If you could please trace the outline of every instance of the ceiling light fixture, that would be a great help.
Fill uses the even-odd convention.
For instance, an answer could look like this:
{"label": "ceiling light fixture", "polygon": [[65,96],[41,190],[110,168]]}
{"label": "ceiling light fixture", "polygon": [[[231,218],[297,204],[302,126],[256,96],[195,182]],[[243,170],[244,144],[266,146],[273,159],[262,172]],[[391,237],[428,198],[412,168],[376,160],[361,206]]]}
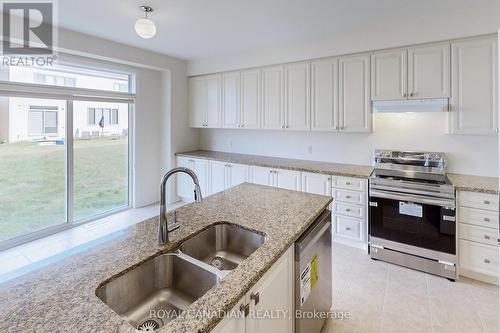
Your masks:
{"label": "ceiling light fixture", "polygon": [[148,14],[152,12],[153,10],[154,9],[148,6],[141,6],[140,8],[145,14],[145,18],[138,19],[135,24],[135,30],[137,34],[141,37],[145,39],[149,39],[155,36],[156,32],[156,27],[154,22],[149,19],[148,18]]}

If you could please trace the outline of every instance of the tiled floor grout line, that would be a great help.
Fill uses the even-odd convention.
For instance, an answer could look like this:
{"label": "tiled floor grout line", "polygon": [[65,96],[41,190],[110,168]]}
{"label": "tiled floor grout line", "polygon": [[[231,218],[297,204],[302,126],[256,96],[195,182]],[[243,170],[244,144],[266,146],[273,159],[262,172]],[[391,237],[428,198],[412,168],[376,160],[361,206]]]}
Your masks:
{"label": "tiled floor grout line", "polygon": [[426,286],[426,296],[427,304],[429,312],[430,319],[431,323],[431,327],[432,333],[434,333],[435,329],[434,321],[433,318],[431,305],[430,298],[429,279],[429,275],[427,274],[425,274]]}
{"label": "tiled floor grout line", "polygon": [[384,290],[384,295],[382,299],[382,305],[381,314],[379,319],[378,332],[380,332],[382,333],[382,321],[384,314],[385,301],[387,289],[389,272],[389,267],[386,263],[387,271],[386,269],[386,274]]}
{"label": "tiled floor grout line", "polygon": [[486,330],[486,326],[478,310],[478,304],[475,297],[471,294],[472,292],[471,290],[467,290],[467,293],[472,300],[472,302],[474,306],[474,311],[480,322],[482,329],[483,332],[487,331]]}

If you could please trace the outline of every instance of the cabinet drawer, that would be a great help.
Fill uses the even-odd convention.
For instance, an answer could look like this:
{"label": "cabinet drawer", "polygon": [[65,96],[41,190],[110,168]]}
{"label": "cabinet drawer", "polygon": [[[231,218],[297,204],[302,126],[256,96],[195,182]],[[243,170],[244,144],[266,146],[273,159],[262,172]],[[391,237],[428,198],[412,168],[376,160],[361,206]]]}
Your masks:
{"label": "cabinet drawer", "polygon": [[499,217],[497,212],[476,209],[464,207],[460,207],[458,214],[459,222],[463,223],[476,225],[489,228],[493,228],[498,229],[499,227]]}
{"label": "cabinet drawer", "polygon": [[459,223],[459,235],[460,239],[479,242],[484,244],[496,246],[498,237],[498,231],[494,229],[482,227]]}
{"label": "cabinet drawer", "polygon": [[341,202],[357,204],[365,204],[366,200],[366,194],[363,192],[358,192],[340,189],[334,189],[333,192],[333,196],[336,201]]}
{"label": "cabinet drawer", "polygon": [[465,240],[459,240],[459,250],[460,266],[463,268],[480,273],[493,276],[498,276],[499,272],[499,255],[497,246],[491,246]]}
{"label": "cabinet drawer", "polygon": [[351,190],[360,191],[365,191],[366,189],[366,180],[357,178],[346,177],[334,176],[333,179],[333,187],[336,188]]}
{"label": "cabinet drawer", "polygon": [[498,212],[499,201],[497,195],[473,192],[459,191],[459,206],[488,210]]}
{"label": "cabinet drawer", "polygon": [[356,219],[337,215],[334,215],[334,231],[335,235],[336,235],[362,241],[363,239],[362,231],[363,229],[363,220]]}
{"label": "cabinet drawer", "polygon": [[364,206],[353,205],[340,202],[334,201],[333,206],[333,212],[339,214],[353,217],[358,218],[364,218],[365,216],[365,211]]}

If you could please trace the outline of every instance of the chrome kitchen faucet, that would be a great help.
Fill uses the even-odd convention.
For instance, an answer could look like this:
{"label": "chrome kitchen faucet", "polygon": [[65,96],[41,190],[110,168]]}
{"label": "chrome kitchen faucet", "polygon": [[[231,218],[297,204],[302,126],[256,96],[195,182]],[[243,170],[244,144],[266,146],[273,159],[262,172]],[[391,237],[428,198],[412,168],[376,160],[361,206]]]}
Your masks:
{"label": "chrome kitchen faucet", "polygon": [[163,177],[161,181],[160,188],[160,211],[158,229],[158,245],[163,245],[169,241],[168,232],[177,229],[179,226],[176,219],[176,212],[174,209],[174,214],[173,221],[169,226],[167,222],[166,209],[166,185],[169,178],[174,174],[181,172],[188,174],[192,179],[195,185],[194,192],[194,198],[196,202],[202,202],[203,200],[198,178],[195,173],[191,169],[183,167],[180,167],[169,170]]}

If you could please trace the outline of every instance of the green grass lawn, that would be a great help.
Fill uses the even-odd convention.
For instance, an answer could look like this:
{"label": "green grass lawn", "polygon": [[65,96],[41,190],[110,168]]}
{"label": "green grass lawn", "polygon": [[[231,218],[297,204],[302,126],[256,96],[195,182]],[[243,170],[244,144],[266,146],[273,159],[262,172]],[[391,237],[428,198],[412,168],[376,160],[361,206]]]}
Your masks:
{"label": "green grass lawn", "polygon": [[[64,145],[41,146],[30,142],[17,143],[0,145],[0,241],[65,222],[65,170]],[[79,220],[116,208],[124,206],[128,203],[128,147],[126,138],[100,138],[88,140],[74,140],[74,219]]]}

